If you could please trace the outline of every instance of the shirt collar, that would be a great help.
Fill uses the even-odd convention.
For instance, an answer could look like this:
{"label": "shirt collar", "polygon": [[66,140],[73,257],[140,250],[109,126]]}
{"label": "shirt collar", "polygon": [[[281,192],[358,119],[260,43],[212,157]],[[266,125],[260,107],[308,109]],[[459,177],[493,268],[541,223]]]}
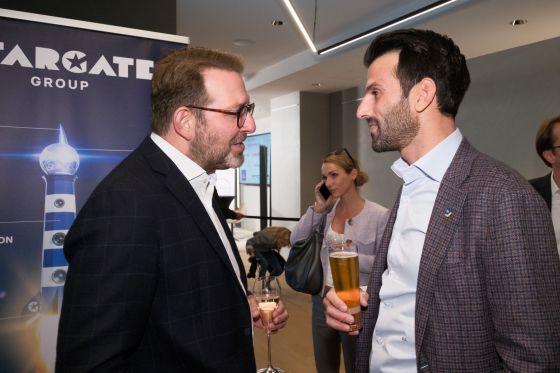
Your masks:
{"label": "shirt collar", "polygon": [[551,195],[553,195],[560,190],[556,183],[554,179],[554,174],[552,171],[551,176]]}
{"label": "shirt collar", "polygon": [[446,138],[413,164],[409,165],[401,158],[397,159],[391,167],[393,171],[396,175],[404,180],[405,185],[410,183],[419,178],[424,176],[432,179],[440,183],[459,147],[463,137],[458,127]]}
{"label": "shirt collar", "polygon": [[179,169],[189,182],[202,176],[205,182],[208,175],[205,170],[189,158],[160,136],[154,133],[151,133],[150,137],[154,142],[172,161]]}

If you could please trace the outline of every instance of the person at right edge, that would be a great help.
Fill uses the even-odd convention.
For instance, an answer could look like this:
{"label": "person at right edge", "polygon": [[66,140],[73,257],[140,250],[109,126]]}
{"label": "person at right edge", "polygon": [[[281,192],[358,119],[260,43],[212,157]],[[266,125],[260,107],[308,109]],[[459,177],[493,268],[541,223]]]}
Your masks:
{"label": "person at right edge", "polygon": [[[327,289],[334,287],[330,270],[328,254],[328,243],[350,240],[356,245],[359,257],[360,275],[360,284],[366,284],[388,217],[388,209],[378,204],[363,198],[357,189],[367,182],[368,176],[345,148],[329,153],[324,159],[321,169],[322,179],[315,187],[315,201],[313,206],[309,208],[292,230],[290,240],[292,244],[309,236],[320,224],[322,218],[326,213],[326,220],[321,252],[321,262],[323,270],[324,290],[312,297],[312,333],[315,364],[318,373],[339,373],[341,349],[346,373],[352,373],[356,352],[356,338],[332,329],[326,325],[322,301]],[[326,186],[331,194],[326,200],[320,193],[321,185]]]}
{"label": "person at right edge", "polygon": [[559,187],[560,183],[560,116],[558,116],[544,121],[538,129],[536,139],[536,151],[546,165],[552,169],[552,172],[544,176],[529,180],[530,183],[543,198],[547,204],[550,210],[555,233],[557,248],[560,255],[560,191]]}
{"label": "person at right edge", "polygon": [[[544,201],[523,177],[503,164],[476,150],[456,127],[455,117],[470,80],[465,58],[450,38],[427,30],[406,29],[389,32],[375,37],[365,54],[364,61],[368,69],[365,94],[357,110],[357,116],[367,122],[371,134],[373,151],[399,151],[401,156],[391,168],[404,181],[392,211],[373,266],[368,288],[369,297],[362,297],[364,327],[358,334],[356,372],[450,372],[457,373],[524,372],[560,372],[560,264],[550,214]],[[355,336],[349,325],[354,320],[334,291],[329,291],[324,301],[327,325]]]}

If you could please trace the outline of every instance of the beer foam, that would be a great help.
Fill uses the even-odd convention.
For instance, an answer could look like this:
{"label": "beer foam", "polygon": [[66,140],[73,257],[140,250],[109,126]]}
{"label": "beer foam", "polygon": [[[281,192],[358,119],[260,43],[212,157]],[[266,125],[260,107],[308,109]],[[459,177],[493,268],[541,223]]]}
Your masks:
{"label": "beer foam", "polygon": [[329,255],[334,258],[340,258],[344,259],[348,258],[357,257],[358,255],[358,253],[352,252],[338,251],[334,251],[336,252],[331,252]]}
{"label": "beer foam", "polygon": [[264,311],[271,311],[275,309],[277,305],[276,304],[275,302],[260,302],[258,305],[259,309],[260,309]]}

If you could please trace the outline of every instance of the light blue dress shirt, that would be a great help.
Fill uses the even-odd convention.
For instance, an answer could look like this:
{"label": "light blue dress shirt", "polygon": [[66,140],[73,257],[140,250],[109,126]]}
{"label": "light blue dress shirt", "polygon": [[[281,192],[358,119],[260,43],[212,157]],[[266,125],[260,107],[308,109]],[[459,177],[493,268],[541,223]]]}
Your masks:
{"label": "light blue dress shirt", "polygon": [[432,211],[441,181],[451,162],[462,140],[461,132],[457,128],[453,133],[413,164],[409,166],[401,157],[390,167],[404,182],[400,198],[400,202],[388,250],[387,261],[387,268],[382,276],[382,284],[379,295],[381,302],[377,322],[374,330],[370,358],[370,372],[394,372],[399,373],[416,372],[415,333],[415,312],[417,280],[422,250]]}

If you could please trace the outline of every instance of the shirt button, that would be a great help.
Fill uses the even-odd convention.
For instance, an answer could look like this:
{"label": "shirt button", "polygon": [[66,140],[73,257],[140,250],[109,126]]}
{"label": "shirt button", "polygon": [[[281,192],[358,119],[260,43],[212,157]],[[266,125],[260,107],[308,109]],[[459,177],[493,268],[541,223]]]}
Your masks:
{"label": "shirt button", "polygon": [[376,341],[379,345],[383,345],[383,339],[384,338],[378,337],[377,336]]}
{"label": "shirt button", "polygon": [[408,342],[406,337],[403,336],[401,339],[403,340],[401,341]]}
{"label": "shirt button", "polygon": [[387,308],[392,308],[393,306],[392,302],[384,302],[384,306]]}

